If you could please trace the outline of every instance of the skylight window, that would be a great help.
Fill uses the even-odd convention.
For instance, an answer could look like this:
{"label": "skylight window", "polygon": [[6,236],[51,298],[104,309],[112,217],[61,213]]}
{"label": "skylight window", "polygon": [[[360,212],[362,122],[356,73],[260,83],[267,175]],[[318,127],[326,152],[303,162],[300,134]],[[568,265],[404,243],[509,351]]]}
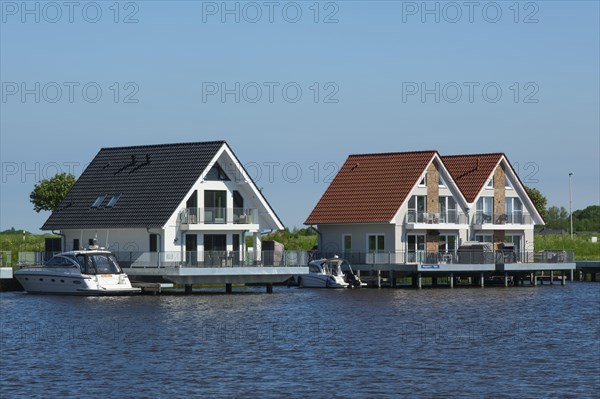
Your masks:
{"label": "skylight window", "polygon": [[106,207],[111,208],[114,206],[119,199],[121,195],[120,193],[112,196],[112,197],[108,203]]}
{"label": "skylight window", "polygon": [[102,203],[107,196],[108,195],[100,195],[94,202],[91,207],[94,208],[98,208]]}

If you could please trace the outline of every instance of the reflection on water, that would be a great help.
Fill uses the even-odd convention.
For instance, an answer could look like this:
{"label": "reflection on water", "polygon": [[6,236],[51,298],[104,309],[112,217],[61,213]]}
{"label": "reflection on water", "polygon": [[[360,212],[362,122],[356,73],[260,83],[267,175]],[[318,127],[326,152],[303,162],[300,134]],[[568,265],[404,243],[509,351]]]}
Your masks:
{"label": "reflection on water", "polygon": [[230,295],[152,296],[89,298],[0,293],[1,317],[0,397],[12,398],[37,396],[106,397],[113,395],[132,397],[183,396],[228,397],[401,397],[594,397],[599,387],[599,285],[592,283],[574,283],[563,287],[557,286],[468,289],[390,289],[332,290],[277,288],[272,296],[249,288],[246,293]]}

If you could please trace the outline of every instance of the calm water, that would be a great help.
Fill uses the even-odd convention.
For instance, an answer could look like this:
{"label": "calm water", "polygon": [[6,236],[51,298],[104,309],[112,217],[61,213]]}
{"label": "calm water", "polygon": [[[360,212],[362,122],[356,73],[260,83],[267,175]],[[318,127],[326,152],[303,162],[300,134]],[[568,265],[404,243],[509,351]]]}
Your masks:
{"label": "calm water", "polygon": [[1,319],[0,398],[59,397],[300,397],[372,397],[577,398],[597,397],[600,389],[600,284],[572,283],[564,287],[557,286],[498,288],[425,289],[420,291],[409,289],[320,290],[277,287],[273,296],[250,290],[232,295],[218,294],[92,298],[29,295],[22,293],[0,293],[0,313]]}

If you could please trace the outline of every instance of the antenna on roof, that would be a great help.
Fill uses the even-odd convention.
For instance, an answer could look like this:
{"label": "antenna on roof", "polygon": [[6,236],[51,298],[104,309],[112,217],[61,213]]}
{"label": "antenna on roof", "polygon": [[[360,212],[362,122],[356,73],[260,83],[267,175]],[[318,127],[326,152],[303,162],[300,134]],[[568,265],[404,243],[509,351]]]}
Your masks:
{"label": "antenna on roof", "polygon": [[131,161],[129,164],[125,165],[115,172],[115,175],[121,172],[127,168],[131,166],[134,166],[136,162],[135,156],[133,153],[131,156]]}

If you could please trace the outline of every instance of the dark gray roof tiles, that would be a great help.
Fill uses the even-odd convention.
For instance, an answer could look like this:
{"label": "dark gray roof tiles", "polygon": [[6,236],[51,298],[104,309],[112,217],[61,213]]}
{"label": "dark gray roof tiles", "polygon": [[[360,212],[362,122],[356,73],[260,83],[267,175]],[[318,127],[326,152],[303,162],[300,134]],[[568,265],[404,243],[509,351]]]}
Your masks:
{"label": "dark gray roof tiles", "polygon": [[[53,212],[43,226],[43,230],[78,228],[99,228],[162,227],[174,212],[187,193],[222,146],[226,145],[225,141],[151,145],[128,147],[102,148],[77,181],[65,198]],[[107,195],[100,207],[93,209],[92,205],[99,195]],[[113,208],[106,206],[114,194],[122,194]]]}

